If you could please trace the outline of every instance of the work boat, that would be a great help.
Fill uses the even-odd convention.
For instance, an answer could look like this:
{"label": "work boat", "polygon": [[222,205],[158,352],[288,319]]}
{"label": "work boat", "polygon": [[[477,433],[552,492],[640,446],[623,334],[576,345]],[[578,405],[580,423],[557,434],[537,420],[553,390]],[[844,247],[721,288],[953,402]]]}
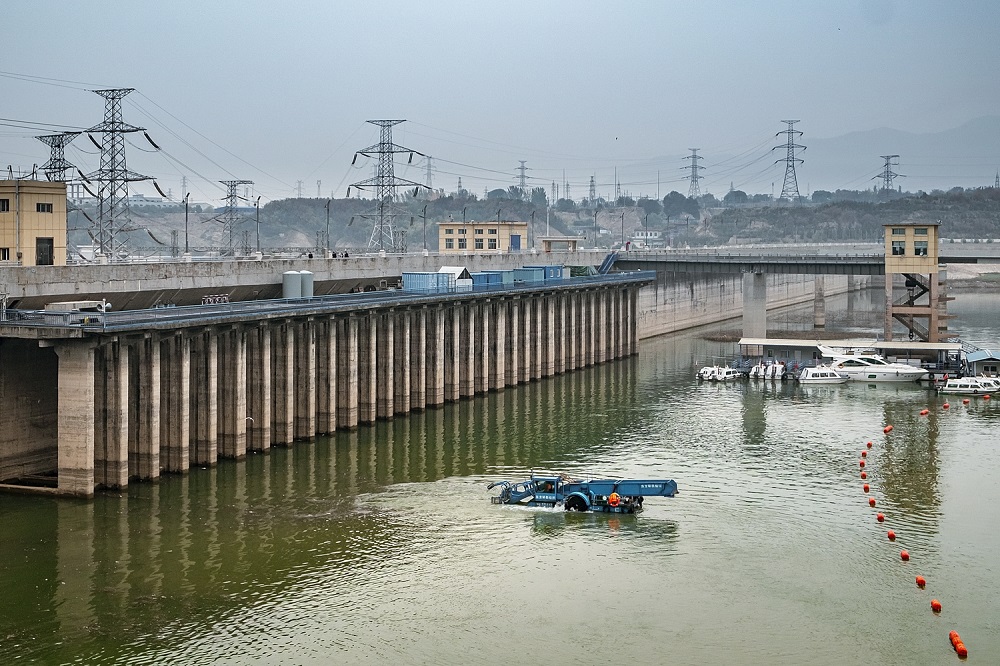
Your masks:
{"label": "work boat", "polygon": [[847,376],[850,381],[880,382],[914,382],[919,381],[927,376],[928,372],[924,369],[901,363],[890,363],[878,354],[850,354],[848,355],[834,355],[834,360],[829,364],[831,369],[839,374]]}
{"label": "work boat", "polygon": [[842,384],[848,382],[848,376],[837,372],[829,366],[822,365],[814,367],[807,367],[802,370],[797,379],[800,383],[807,384]]}
{"label": "work boat", "polygon": [[938,393],[943,394],[972,395],[983,395],[990,394],[996,391],[1000,388],[1000,382],[992,378],[980,377],[966,377],[958,379],[948,379],[944,386],[938,387]]}

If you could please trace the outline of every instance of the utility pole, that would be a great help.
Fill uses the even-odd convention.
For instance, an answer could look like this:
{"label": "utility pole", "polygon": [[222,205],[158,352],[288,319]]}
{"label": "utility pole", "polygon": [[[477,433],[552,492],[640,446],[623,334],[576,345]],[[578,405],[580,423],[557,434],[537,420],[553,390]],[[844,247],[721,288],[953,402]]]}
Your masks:
{"label": "utility pole", "polygon": [[325,250],[329,252],[330,248],[330,207],[332,199],[328,199],[325,205],[326,213],[326,243]]}
{"label": "utility pole", "polygon": [[225,255],[228,256],[235,256],[236,246],[234,236],[235,228],[242,220],[237,209],[237,199],[241,198],[237,193],[237,188],[241,185],[252,185],[254,181],[244,180],[232,180],[228,181],[218,181],[227,187],[227,194],[224,198],[226,202],[225,207],[219,218],[223,224],[223,235],[228,244]]}
{"label": "utility pole", "polygon": [[261,252],[260,236],[260,207],[259,205],[261,196],[259,194],[255,201],[255,216],[256,238],[256,252],[259,253]]}
{"label": "utility pole", "polygon": [[189,226],[188,222],[189,218],[189,200],[190,194],[189,192],[184,195],[185,223],[185,255],[190,254],[189,245]]}
{"label": "utility pole", "polygon": [[882,185],[881,192],[889,191],[893,190],[893,179],[899,177],[905,177],[904,175],[896,173],[892,171],[892,166],[898,166],[898,162],[893,162],[894,159],[898,161],[899,155],[883,155],[879,156],[884,160],[884,164],[882,173],[873,177],[872,179],[878,179],[882,180]]}
{"label": "utility pole", "polygon": [[[785,173],[780,198],[788,198],[796,203],[800,198],[795,167],[796,162],[801,163],[805,161],[795,156],[795,150],[800,149],[804,151],[806,147],[795,143],[795,135],[802,135],[802,131],[794,130],[793,125],[800,120],[781,120],[788,125],[787,129],[776,133],[775,137],[785,133],[788,139],[784,145],[786,149],[786,157],[776,160],[775,165],[779,162],[785,162]],[[773,147],[772,151],[782,147],[782,145]]]}
{"label": "utility pole", "polygon": [[[698,148],[689,148],[692,154],[684,158],[691,161],[690,165],[681,169],[690,169],[690,180],[688,198],[695,198],[700,197],[700,189],[698,181],[704,177],[697,173],[703,168],[697,162],[703,158],[697,154]],[[658,193],[659,191],[659,175],[658,177]]]}
{"label": "utility pole", "polygon": [[427,155],[426,160],[426,166],[425,185],[429,192],[432,190],[432,157]]}
{"label": "utility pole", "polygon": [[85,180],[101,183],[98,194],[98,218],[91,226],[91,235],[95,240],[99,252],[111,262],[127,259],[130,253],[127,233],[132,230],[128,198],[128,183],[150,178],[127,169],[125,150],[125,134],[142,131],[144,129],[125,123],[122,119],[121,100],[135,89],[131,88],[92,90],[106,100],[104,122],[88,129],[88,133],[100,133],[104,135],[101,145],[101,164],[99,169],[86,176]]}
{"label": "utility pole", "polygon": [[321,189],[322,181],[318,178],[316,182],[317,190],[317,198],[321,198]]}
{"label": "utility pole", "polygon": [[398,251],[402,245],[402,239],[397,239],[394,227],[394,218],[398,213],[394,212],[395,188],[399,186],[406,186],[419,188],[424,186],[416,182],[396,177],[394,173],[393,155],[399,153],[410,153],[409,161],[412,162],[413,154],[428,157],[422,153],[406,148],[393,143],[391,128],[406,120],[371,120],[367,122],[380,128],[380,139],[378,143],[356,152],[352,165],[359,155],[367,157],[378,157],[374,177],[353,184],[348,187],[347,195],[350,196],[350,187],[361,189],[371,189],[375,191],[376,206],[373,212],[360,216],[375,221],[368,248],[377,248],[381,250]]}

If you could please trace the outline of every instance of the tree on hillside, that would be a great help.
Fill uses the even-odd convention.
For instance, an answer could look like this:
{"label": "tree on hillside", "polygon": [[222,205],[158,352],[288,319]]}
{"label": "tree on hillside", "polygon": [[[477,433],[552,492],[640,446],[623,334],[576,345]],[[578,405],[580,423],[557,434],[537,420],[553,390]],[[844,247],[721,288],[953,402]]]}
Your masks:
{"label": "tree on hillside", "polygon": [[562,198],[557,201],[556,205],[556,209],[561,212],[569,212],[575,210],[576,206],[575,201],[568,199]]}
{"label": "tree on hillside", "polygon": [[499,189],[490,190],[487,194],[487,199],[492,200],[506,200],[510,198],[508,191],[503,189]]}
{"label": "tree on hillside", "polygon": [[695,199],[685,196],[677,191],[673,191],[664,197],[663,202],[663,213],[669,217],[678,217],[683,214],[686,213],[696,218],[700,217],[700,205]]}
{"label": "tree on hillside", "polygon": [[744,204],[748,202],[748,197],[746,193],[740,190],[732,190],[725,195],[723,199],[723,203],[728,205],[739,204]]}
{"label": "tree on hillside", "polygon": [[660,214],[664,209],[658,200],[646,198],[640,198],[636,204],[648,215],[651,214]]}
{"label": "tree on hillside", "polygon": [[534,187],[531,191],[531,202],[534,206],[541,207],[548,207],[548,201],[545,188],[541,187]]}

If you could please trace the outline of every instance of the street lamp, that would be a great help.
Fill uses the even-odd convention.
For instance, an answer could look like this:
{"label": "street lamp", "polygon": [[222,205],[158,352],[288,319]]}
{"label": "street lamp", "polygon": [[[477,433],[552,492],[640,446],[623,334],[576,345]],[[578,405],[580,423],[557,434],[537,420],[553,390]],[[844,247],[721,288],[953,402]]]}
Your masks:
{"label": "street lamp", "polygon": [[426,226],[426,211],[427,207],[426,203],[423,207],[421,216],[423,221],[423,249],[426,254],[427,251]]}
{"label": "street lamp", "polygon": [[621,236],[622,240],[621,241],[622,247],[623,249],[625,245],[624,222],[624,211],[621,215]]}
{"label": "street lamp", "polygon": [[598,211],[595,207],[594,216],[594,245],[595,249],[597,248],[598,228],[598,223],[597,225],[598,217]]}
{"label": "street lamp", "polygon": [[255,203],[256,231],[256,249],[257,253],[261,253],[260,234],[260,227],[259,208],[259,204],[261,196],[260,195],[255,199]]}
{"label": "street lamp", "polygon": [[190,193],[186,193],[184,197],[185,217],[185,254],[189,254],[189,227],[188,222],[189,218],[188,214],[189,210],[189,201]]}

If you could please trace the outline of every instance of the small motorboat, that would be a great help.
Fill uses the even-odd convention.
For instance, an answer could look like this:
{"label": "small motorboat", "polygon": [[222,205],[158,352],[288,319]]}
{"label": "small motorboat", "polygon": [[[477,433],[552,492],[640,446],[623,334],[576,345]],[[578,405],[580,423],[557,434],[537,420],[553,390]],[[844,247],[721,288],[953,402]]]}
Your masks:
{"label": "small motorboat", "polygon": [[948,379],[945,384],[937,389],[940,394],[971,395],[982,395],[996,393],[1000,388],[1000,380],[987,377],[965,377],[963,378]]}
{"label": "small motorboat", "polygon": [[850,379],[845,375],[840,373],[828,366],[821,365],[813,367],[807,367],[803,369],[797,378],[800,383],[807,384],[845,384]]}
{"label": "small motorboat", "polygon": [[782,363],[772,363],[768,364],[762,362],[752,367],[749,372],[750,379],[785,380],[787,373],[786,366]]}
{"label": "small motorboat", "polygon": [[738,380],[745,377],[744,373],[738,369],[728,367],[727,365],[722,367],[717,367],[712,375],[708,378],[710,381],[723,382]]}

